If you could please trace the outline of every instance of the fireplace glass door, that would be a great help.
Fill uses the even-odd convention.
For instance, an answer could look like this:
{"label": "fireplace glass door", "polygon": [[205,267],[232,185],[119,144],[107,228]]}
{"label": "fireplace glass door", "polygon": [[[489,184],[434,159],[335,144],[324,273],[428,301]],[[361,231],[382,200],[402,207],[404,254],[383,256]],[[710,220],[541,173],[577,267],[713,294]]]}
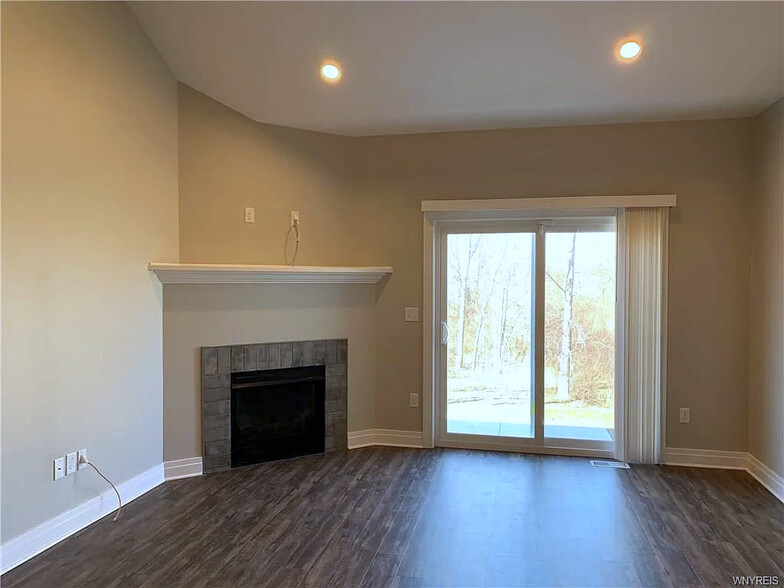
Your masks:
{"label": "fireplace glass door", "polygon": [[231,404],[231,466],[238,467],[278,459],[325,452],[325,366],[313,366],[232,373]]}

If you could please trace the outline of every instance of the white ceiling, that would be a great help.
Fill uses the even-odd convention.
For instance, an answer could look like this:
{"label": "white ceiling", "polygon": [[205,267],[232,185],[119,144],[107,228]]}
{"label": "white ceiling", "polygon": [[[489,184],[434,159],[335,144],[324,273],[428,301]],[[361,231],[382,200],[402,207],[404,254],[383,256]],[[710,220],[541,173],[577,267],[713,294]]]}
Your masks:
{"label": "white ceiling", "polygon": [[[780,2],[538,2],[176,2],[133,3],[131,8],[179,80],[258,121],[347,135],[744,116],[753,115],[784,94],[784,3]],[[637,34],[644,40],[643,54],[634,65],[616,63],[612,49],[619,38]],[[343,80],[335,86],[322,83],[318,76],[318,65],[323,57],[335,57],[343,66]]]}

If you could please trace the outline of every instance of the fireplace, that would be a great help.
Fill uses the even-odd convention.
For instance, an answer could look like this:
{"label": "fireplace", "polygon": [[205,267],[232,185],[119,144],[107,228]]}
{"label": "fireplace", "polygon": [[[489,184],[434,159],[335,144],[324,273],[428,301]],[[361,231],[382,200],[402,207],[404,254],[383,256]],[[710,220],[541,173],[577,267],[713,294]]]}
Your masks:
{"label": "fireplace", "polygon": [[325,452],[325,365],[310,366],[234,373],[231,377],[231,467],[239,467],[272,460]]}
{"label": "fireplace", "polygon": [[[276,343],[243,344],[201,348],[202,436],[203,469],[205,473],[220,472],[239,466],[303,454],[345,450],[347,446],[347,365],[348,343],[344,338]],[[238,416],[238,409],[254,415],[252,419]],[[281,423],[283,413],[288,415],[288,426]]]}

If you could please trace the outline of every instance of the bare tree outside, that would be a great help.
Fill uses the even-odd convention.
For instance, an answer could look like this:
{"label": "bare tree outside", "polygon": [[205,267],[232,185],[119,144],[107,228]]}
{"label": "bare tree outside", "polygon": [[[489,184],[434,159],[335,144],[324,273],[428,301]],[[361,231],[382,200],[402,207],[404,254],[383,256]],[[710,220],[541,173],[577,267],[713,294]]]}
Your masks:
{"label": "bare tree outside", "polygon": [[481,243],[482,235],[467,235],[467,239],[454,239],[454,254],[450,256],[449,261],[459,288],[459,303],[458,318],[456,326],[457,356],[457,364],[464,368],[465,330],[465,310],[469,306],[472,288],[469,279],[472,268],[472,261]]}
{"label": "bare tree outside", "polygon": [[546,234],[545,332],[545,429],[567,437],[582,435],[578,438],[609,439],[614,426],[615,284],[615,232],[580,233],[550,233]]}
{"label": "bare tree outside", "polygon": [[559,357],[559,365],[556,399],[560,401],[566,401],[570,399],[569,390],[571,374],[571,360],[572,352],[571,343],[573,299],[574,291],[574,278],[575,248],[577,233],[572,233],[571,241],[567,258],[567,269],[564,283],[562,287],[550,276],[551,280],[560,288],[564,298],[563,309],[563,316],[561,336],[561,349]]}

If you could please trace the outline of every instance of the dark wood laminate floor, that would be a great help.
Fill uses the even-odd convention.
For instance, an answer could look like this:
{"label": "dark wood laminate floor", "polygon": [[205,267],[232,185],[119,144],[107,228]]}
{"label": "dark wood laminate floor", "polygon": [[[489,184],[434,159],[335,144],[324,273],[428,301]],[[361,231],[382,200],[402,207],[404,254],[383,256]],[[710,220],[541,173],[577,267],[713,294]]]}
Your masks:
{"label": "dark wood laminate floor", "polygon": [[732,575],[777,575],[784,585],[784,506],[746,473],[738,471],[646,466],[623,470],[594,469],[586,459],[469,451],[368,448],[345,453],[303,458],[166,483],[128,505],[118,523],[105,518],[1,577],[3,588],[18,586],[474,586],[644,586],[732,585]]}

